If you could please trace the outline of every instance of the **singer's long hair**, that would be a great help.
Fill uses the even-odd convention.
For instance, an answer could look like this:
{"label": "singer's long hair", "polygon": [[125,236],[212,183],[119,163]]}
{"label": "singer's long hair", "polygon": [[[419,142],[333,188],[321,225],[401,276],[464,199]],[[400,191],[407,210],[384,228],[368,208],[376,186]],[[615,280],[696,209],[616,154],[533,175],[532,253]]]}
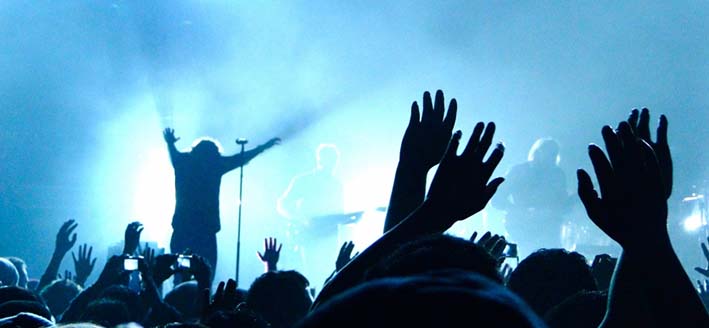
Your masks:
{"label": "singer's long hair", "polygon": [[196,157],[207,159],[210,158],[214,158],[220,156],[222,149],[220,143],[216,140],[210,137],[202,137],[197,139],[193,142],[192,151],[191,149],[190,154]]}

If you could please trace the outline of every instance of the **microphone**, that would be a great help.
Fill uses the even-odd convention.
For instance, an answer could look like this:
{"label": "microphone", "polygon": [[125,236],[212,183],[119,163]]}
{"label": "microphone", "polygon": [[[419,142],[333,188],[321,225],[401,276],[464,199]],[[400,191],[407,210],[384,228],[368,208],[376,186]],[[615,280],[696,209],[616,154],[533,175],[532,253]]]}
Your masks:
{"label": "microphone", "polygon": [[244,145],[248,143],[248,140],[245,138],[239,138],[235,140],[236,144],[240,145]]}

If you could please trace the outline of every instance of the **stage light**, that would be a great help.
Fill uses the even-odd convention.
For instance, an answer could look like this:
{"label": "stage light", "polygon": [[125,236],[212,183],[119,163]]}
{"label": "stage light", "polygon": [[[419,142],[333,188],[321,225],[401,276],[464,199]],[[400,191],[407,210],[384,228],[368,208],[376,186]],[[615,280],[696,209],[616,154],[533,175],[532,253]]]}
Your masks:
{"label": "stage light", "polygon": [[707,224],[705,215],[706,213],[706,207],[705,198],[703,194],[692,193],[692,194],[682,199],[681,206],[681,211],[683,215],[686,215],[681,224],[686,232],[695,232]]}
{"label": "stage light", "polygon": [[694,232],[701,228],[701,227],[705,225],[705,224],[702,219],[701,213],[697,211],[693,213],[689,216],[684,219],[682,224],[685,231],[690,232]]}

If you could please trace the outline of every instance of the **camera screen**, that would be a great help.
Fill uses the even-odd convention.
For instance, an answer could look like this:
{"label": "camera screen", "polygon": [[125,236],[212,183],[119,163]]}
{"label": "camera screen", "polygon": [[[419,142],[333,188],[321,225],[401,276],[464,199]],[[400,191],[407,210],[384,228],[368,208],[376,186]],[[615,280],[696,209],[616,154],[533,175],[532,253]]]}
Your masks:
{"label": "camera screen", "polygon": [[177,266],[180,268],[190,268],[191,266],[191,258],[186,256],[179,256],[177,260]]}
{"label": "camera screen", "polygon": [[132,258],[128,258],[124,259],[124,270],[129,271],[133,271],[138,270],[138,259]]}

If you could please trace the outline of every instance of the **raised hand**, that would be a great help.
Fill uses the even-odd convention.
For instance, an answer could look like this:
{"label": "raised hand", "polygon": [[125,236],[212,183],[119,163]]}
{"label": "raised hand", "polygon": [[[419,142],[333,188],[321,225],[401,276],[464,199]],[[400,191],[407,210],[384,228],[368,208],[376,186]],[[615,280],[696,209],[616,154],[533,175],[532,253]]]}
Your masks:
{"label": "raised hand", "polygon": [[136,251],[139,245],[140,241],[140,235],[143,230],[143,225],[139,222],[136,221],[131,223],[126,227],[125,234],[123,254],[133,255]]}
{"label": "raised hand", "polygon": [[75,244],[77,240],[77,235],[74,231],[78,225],[74,220],[68,220],[62,224],[56,236],[55,247],[53,254],[41,278],[36,290],[41,290],[48,285],[58,277],[60,266],[66,254]]}
{"label": "raised hand", "polygon": [[108,259],[104,268],[96,282],[95,285],[98,285],[104,288],[110,286],[114,284],[121,284],[127,281],[128,275],[130,273],[124,270],[124,256],[116,256],[114,255]]}
{"label": "raised hand", "polygon": [[212,282],[212,268],[208,261],[204,258],[198,255],[192,255],[190,272],[192,272],[198,284],[199,289],[210,289]]}
{"label": "raised hand", "polygon": [[707,266],[706,269],[699,267],[695,267],[695,271],[696,271],[705,277],[709,278],[709,250],[706,245],[709,244],[709,237],[707,237],[707,244],[701,242],[701,248],[704,256],[707,262]]}
{"label": "raised hand", "polygon": [[492,257],[498,261],[498,264],[501,264],[504,259],[504,250],[507,245],[507,243],[504,237],[496,234],[492,236],[491,232],[487,232],[477,241],[475,241],[478,232],[474,232],[470,238],[470,241],[480,246],[488,252]]}
{"label": "raised hand", "polygon": [[73,220],[69,220],[64,222],[56,236],[55,250],[55,254],[63,256],[74,246],[77,240],[77,234],[72,232],[77,228],[78,224]]}
{"label": "raised hand", "polygon": [[261,261],[266,263],[266,272],[277,271],[277,264],[279,259],[282,243],[276,247],[277,243],[277,238],[265,238],[264,241],[264,247],[265,249],[263,254],[257,251],[257,254]]}
{"label": "raised hand", "polygon": [[202,302],[206,304],[203,310],[203,317],[208,318],[209,314],[221,311],[233,311],[239,303],[237,295],[237,287],[236,283],[233,279],[229,279],[226,284],[223,281],[219,283],[211,302],[207,300],[209,298],[208,290],[206,290],[206,300]]}
{"label": "raised hand", "polygon": [[614,258],[607,254],[600,254],[595,256],[591,266],[591,272],[595,279],[597,283],[599,290],[608,290],[610,286],[610,282],[617,263],[617,258]]}
{"label": "raised hand", "polygon": [[660,116],[657,132],[656,141],[652,141],[649,128],[650,114],[648,108],[643,108],[641,112],[636,109],[632,110],[627,121],[635,135],[651,146],[657,158],[663,183],[665,188],[665,197],[669,198],[672,192],[673,174],[673,167],[670,150],[667,139],[667,135],[668,123],[667,118],[663,115]]}
{"label": "raised hand", "polygon": [[63,276],[60,274],[57,275],[58,279],[61,279],[70,281],[74,281],[74,277],[71,271],[67,270],[66,269]]}
{"label": "raised hand", "polygon": [[500,274],[503,279],[504,284],[506,285],[508,282],[510,278],[513,271],[514,271],[512,267],[508,264],[504,264],[500,269]]}
{"label": "raised hand", "polygon": [[451,137],[453,127],[455,123],[457,112],[457,103],[455,99],[451,100],[446,114],[445,109],[444,95],[442,91],[438,90],[435,96],[435,103],[431,101],[431,96],[429,92],[425,92],[423,98],[423,112],[421,116],[418,103],[414,101],[411,107],[411,114],[409,122],[403,138],[400,150],[400,160],[408,165],[413,165],[418,167],[422,170],[427,171],[440,162]]}
{"label": "raised hand", "polygon": [[617,132],[607,125],[601,130],[608,154],[608,158],[597,145],[589,145],[589,153],[599,184],[601,196],[594,189],[589,174],[581,169],[577,171],[578,183],[578,193],[589,217],[600,229],[626,249],[634,247],[640,249],[646,247],[648,242],[661,242],[669,244],[669,238],[667,232],[667,212],[666,191],[656,157],[651,147],[644,141],[635,137],[628,122],[621,122]]}
{"label": "raised hand", "polygon": [[351,240],[347,242],[343,243],[339,252],[336,262],[336,271],[339,271],[349,263],[358,253],[352,255],[352,252],[355,246]]}
{"label": "raised hand", "polygon": [[86,244],[79,246],[78,253],[79,253],[78,258],[74,252],[72,252],[72,257],[76,274],[75,282],[79,285],[83,287],[86,281],[92,272],[96,262],[96,258],[91,259],[91,256],[93,248]]}
{"label": "raised hand", "polygon": [[280,145],[281,141],[281,139],[279,138],[273,138],[271,139],[262,145],[262,146],[264,149],[268,149],[276,145]]}
{"label": "raised hand", "polygon": [[490,180],[492,174],[502,158],[504,153],[504,147],[499,143],[485,162],[483,159],[491,145],[495,129],[494,123],[489,123],[486,128],[481,122],[476,125],[467,145],[459,157],[457,152],[462,134],[459,130],[453,135],[433,180],[426,201],[437,210],[438,220],[429,220],[435,230],[444,231],[457,221],[465,219],[482,210],[494,194],[504,179],[500,177]]}
{"label": "raised hand", "polygon": [[166,143],[171,144],[173,144],[179,140],[180,140],[180,138],[176,138],[174,134],[174,129],[169,128],[165,128],[163,132],[163,136]]}
{"label": "raised hand", "polygon": [[157,285],[162,285],[162,283],[175,273],[173,266],[177,259],[178,255],[174,254],[163,254],[154,257],[152,269],[153,279]]}
{"label": "raised hand", "polygon": [[451,100],[446,114],[443,91],[437,90],[435,98],[435,103],[431,101],[431,96],[429,92],[424,93],[422,116],[417,102],[412,103],[409,122],[403,137],[400,149],[400,159],[397,167],[384,226],[384,232],[389,231],[424,202],[427,185],[426,181],[428,171],[440,162],[450,140],[457,114],[457,103],[455,99]]}

